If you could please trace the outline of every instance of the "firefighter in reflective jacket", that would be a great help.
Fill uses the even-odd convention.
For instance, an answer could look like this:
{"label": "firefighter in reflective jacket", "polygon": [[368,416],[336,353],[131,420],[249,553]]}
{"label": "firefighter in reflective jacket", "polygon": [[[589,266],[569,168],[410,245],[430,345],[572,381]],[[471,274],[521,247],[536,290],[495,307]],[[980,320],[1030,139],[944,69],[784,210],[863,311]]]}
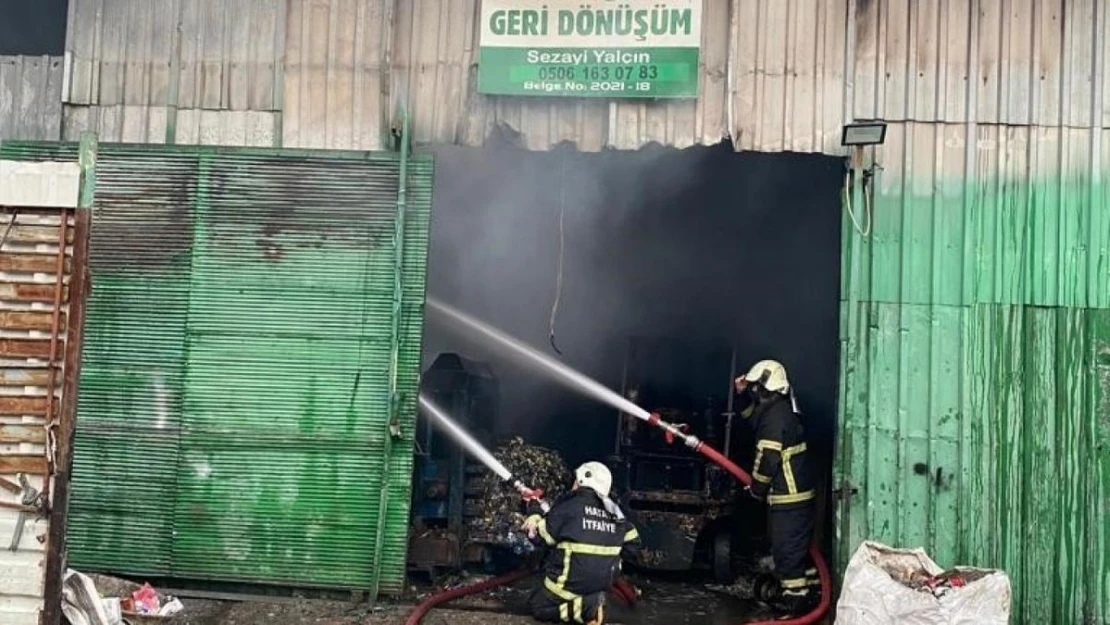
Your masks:
{"label": "firefighter in reflective jacket", "polygon": [[544,543],[549,549],[543,565],[544,581],[535,591],[530,602],[534,617],[546,622],[570,622],[601,625],[604,615],[604,596],[619,574],[622,557],[632,557],[639,544],[639,533],[609,496],[612,482],[609,468],[598,462],[587,462],[576,470],[573,490],[557,502],[545,516],[533,515],[525,520],[524,529],[534,541]]}
{"label": "firefighter in reflective jacket", "polygon": [[775,569],[781,585],[779,595],[772,602],[787,614],[804,614],[814,606],[819,598],[819,583],[816,570],[808,558],[808,549],[813,537],[816,499],[815,478],[807,460],[807,447],[804,429],[784,366],[774,360],[764,360],[754,365],[747,373],[736,380],[737,391],[746,395],[752,404],[741,413],[752,420],[756,435],[756,452],[752,473],[752,483],[748,490],[751,496],[769,504],[769,531]]}

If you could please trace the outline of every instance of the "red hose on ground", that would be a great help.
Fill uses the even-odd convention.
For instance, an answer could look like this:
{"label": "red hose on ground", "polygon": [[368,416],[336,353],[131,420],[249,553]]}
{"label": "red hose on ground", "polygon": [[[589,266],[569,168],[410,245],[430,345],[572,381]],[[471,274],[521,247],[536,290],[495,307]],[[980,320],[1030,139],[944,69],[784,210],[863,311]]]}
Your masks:
{"label": "red hose on ground", "polygon": [[[441,604],[474,594],[514,583],[532,574],[532,569],[522,569],[506,575],[459,587],[429,596],[414,609],[405,621],[405,625],[418,625],[430,610]],[[619,577],[610,590],[629,605],[634,605],[639,595],[628,581]]]}
{"label": "red hose on ground", "polygon": [[[817,570],[820,582],[821,596],[818,606],[807,615],[787,620],[764,621],[748,624],[751,625],[810,625],[820,620],[828,610],[831,600],[831,578],[826,562],[816,544],[810,546],[809,552]],[[749,474],[722,454],[699,440],[696,450],[710,460],[730,473],[745,486],[749,486],[752,480]]]}
{"label": "red hose on ground", "polygon": [[405,625],[418,625],[426,614],[433,608],[443,603],[473,594],[513,583],[532,574],[532,569],[522,569],[506,575],[449,590],[429,596],[415,608],[405,621]]}
{"label": "red hose on ground", "polygon": [[[459,598],[512,583],[529,575],[531,570],[522,570],[504,576],[443,592],[429,597],[416,607],[405,622],[405,625],[419,625],[423,617],[435,606]],[[809,552],[817,570],[820,582],[821,596],[818,606],[808,614],[787,620],[761,621],[746,625],[811,625],[819,621],[828,610],[831,602],[831,577],[826,563],[817,545],[811,545]],[[727,471],[746,487],[751,484],[751,476],[741,468],[715,449],[698,440],[695,446],[691,441],[686,442],[704,456]],[[625,580],[619,578],[611,591],[632,603],[637,598],[635,592]],[[654,414],[651,424],[662,427],[661,420]]]}
{"label": "red hose on ground", "polygon": [[634,586],[623,577],[618,577],[611,588],[611,592],[624,601],[628,606],[633,606],[638,602],[639,595]]}

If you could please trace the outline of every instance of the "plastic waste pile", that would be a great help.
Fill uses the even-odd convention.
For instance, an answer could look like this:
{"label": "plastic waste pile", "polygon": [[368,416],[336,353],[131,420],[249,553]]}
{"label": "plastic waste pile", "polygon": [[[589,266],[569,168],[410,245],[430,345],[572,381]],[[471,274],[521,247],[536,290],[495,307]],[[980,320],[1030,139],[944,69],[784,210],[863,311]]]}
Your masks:
{"label": "plastic waste pile", "polygon": [[[469,532],[472,540],[503,545],[512,549],[515,554],[529,553],[534,547],[519,530],[527,511],[519,493],[505,487],[499,477],[487,471],[483,470],[469,479],[466,491]],[[513,437],[495,449],[494,456],[522,481],[543,488],[547,501],[554,501],[565,492],[571,483],[571,472],[562,457],[555,451],[543,447],[527,444],[521,437]]]}
{"label": "plastic waste pile", "polygon": [[901,549],[866,540],[860,545],[847,566],[837,607],[837,625],[954,625],[968,623],[979,625],[1007,625],[1010,621],[1012,591],[1008,576],[1003,571],[962,567],[944,571],[921,549]]}
{"label": "plastic waste pile", "polygon": [[906,580],[898,580],[908,587],[917,591],[930,594],[939,599],[955,589],[963,588],[969,584],[987,576],[987,572],[976,570],[954,570],[935,575],[918,575]]}
{"label": "plastic waste pile", "polygon": [[150,617],[167,619],[184,611],[184,606],[179,599],[161,594],[148,584],[139,585],[107,576],[95,576],[96,580],[92,577],[71,569],[66,571],[63,581],[62,610],[70,625],[125,625],[138,617]]}

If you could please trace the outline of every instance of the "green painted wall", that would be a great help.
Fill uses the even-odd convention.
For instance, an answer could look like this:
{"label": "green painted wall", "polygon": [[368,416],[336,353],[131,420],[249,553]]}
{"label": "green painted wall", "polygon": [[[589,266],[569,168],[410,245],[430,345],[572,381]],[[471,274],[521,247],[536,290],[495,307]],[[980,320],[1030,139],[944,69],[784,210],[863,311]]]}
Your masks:
{"label": "green painted wall", "polygon": [[[287,152],[101,145],[90,252],[92,291],[88,302],[78,414],[69,533],[71,567],[125,574],[399,592],[403,587],[408,528],[415,404],[421,348],[425,270],[433,175],[430,157],[418,155],[408,162],[403,254],[398,255],[395,236],[402,159],[395,153]],[[400,439],[389,432],[391,353],[397,344]],[[69,146],[3,145],[3,152],[28,157],[67,152]],[[397,296],[401,318],[398,334],[392,329]]]}
{"label": "green painted wall", "polygon": [[[989,179],[976,184],[894,185],[876,191],[873,235],[863,238],[846,217],[843,251],[840,422],[834,480],[842,492],[856,491],[836,504],[836,559],[841,571],[860,541],[870,539],[905,547],[924,547],[944,567],[963,564],[1004,568],[1014,584],[1014,623],[1110,623],[1110,206],[1105,189],[1079,176],[1065,180]],[[854,206],[863,205],[857,188]]]}

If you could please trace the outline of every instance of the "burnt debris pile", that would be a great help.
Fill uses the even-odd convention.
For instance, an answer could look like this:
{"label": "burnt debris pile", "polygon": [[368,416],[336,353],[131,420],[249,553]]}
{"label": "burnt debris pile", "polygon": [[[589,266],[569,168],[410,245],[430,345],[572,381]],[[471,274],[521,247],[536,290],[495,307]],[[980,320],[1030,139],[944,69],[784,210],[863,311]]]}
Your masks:
{"label": "burnt debris pile", "polygon": [[[519,494],[505,484],[499,477],[480,466],[469,467],[466,489],[466,512],[469,534],[472,541],[499,544],[514,544],[518,542],[520,526],[526,515],[527,510]],[[564,459],[556,452],[550,449],[526,443],[521,437],[514,437],[497,447],[494,454],[512,473],[527,485],[543,490],[548,501],[553,501],[567,491],[571,483],[571,473]]]}

